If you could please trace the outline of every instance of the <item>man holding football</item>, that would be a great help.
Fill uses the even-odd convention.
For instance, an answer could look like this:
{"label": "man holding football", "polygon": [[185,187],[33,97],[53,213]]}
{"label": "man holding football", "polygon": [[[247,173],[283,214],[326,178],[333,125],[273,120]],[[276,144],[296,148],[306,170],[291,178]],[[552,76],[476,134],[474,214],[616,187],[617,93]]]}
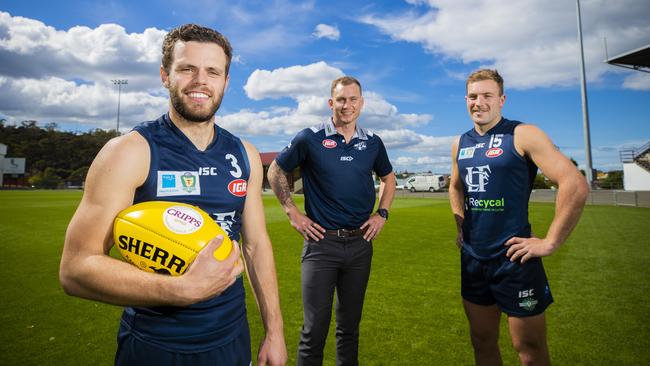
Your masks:
{"label": "man holding football", "polygon": [[[471,74],[466,83],[466,104],[474,126],[452,144],[452,172],[449,190],[450,200],[458,231],[456,242],[461,252],[461,291],[465,312],[469,321],[471,339],[477,365],[502,365],[498,343],[501,312],[507,313],[510,333],[521,363],[527,365],[550,365],[546,336],[545,310],[553,301],[541,258],[552,254],[564,243],[579,220],[589,191],[587,182],[571,161],[558,151],[546,134],[536,126],[506,119],[500,115],[506,98],[503,92],[503,80],[496,70],[482,69]],[[555,215],[544,238],[533,237],[528,218],[528,202],[538,167],[546,177],[558,185]]]}
{"label": "man holding football", "polygon": [[[224,238],[218,236],[207,245],[184,274],[176,277],[142,271],[127,263],[110,257],[113,218],[120,212],[134,203],[159,200],[188,203],[200,207],[219,223],[234,241],[242,235],[242,250],[249,278],[259,306],[266,332],[258,353],[258,364],[283,365],[287,358],[271,242],[266,231],[261,195],[263,175],[259,152],[250,144],[241,140],[215,124],[214,115],[219,107],[229,80],[228,73],[233,50],[225,36],[209,28],[188,24],[173,30],[166,35],[163,45],[163,56],[160,77],[170,95],[169,112],[156,120],[139,124],[128,134],[112,139],[100,151],[89,170],[82,200],[68,227],[61,263],[60,278],[64,290],[71,295],[126,306],[120,325],[115,363],[119,365],[169,364],[182,365],[247,365],[251,363],[250,339],[245,306],[240,249],[236,243],[225,261],[215,260],[212,254]],[[233,180],[248,182],[246,194],[229,190]],[[191,187],[172,185],[182,177]]]}
{"label": "man holding football", "polygon": [[[317,126],[302,130],[272,163],[267,174],[270,184],[289,218],[291,224],[304,238],[301,272],[304,322],[302,327],[297,359],[297,365],[321,365],[330,322],[334,291],[337,295],[336,314],[337,365],[358,365],[358,349],[359,327],[366,287],[369,278],[373,249],[371,241],[376,238],[386,222],[396,187],[394,174],[383,143],[377,135],[359,127],[356,122],[364,105],[360,83],[354,78],[346,76],[332,81],[329,106],[332,111],[331,119]],[[296,167],[300,167],[304,187],[306,215],[301,213],[291,198],[288,176]],[[379,210],[372,215],[375,199],[373,172],[381,179]]]}

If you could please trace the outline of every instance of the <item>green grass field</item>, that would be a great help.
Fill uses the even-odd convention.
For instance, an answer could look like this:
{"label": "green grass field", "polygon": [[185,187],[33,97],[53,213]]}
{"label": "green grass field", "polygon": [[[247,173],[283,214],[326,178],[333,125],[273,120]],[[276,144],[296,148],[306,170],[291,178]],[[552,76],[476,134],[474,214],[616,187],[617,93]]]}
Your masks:
{"label": "green grass field", "polygon": [[[556,303],[547,310],[549,340],[552,360],[557,365],[650,365],[650,302],[644,298],[650,291],[650,208],[588,206],[571,238],[559,252],[544,260]],[[459,293],[458,253],[453,243],[455,230],[447,201],[420,198],[400,198],[394,202],[390,220],[375,245],[373,265],[361,329],[360,360],[362,365],[469,365],[474,361]],[[0,191],[0,277],[2,284],[0,346],[0,365],[111,365],[116,347],[115,337],[121,308],[66,296],[58,284],[58,269],[65,229],[81,196],[79,191]],[[274,197],[265,196],[268,229],[274,244],[290,365],[294,364],[299,330],[302,320],[299,259],[302,241],[289,225]],[[544,233],[553,215],[553,204],[532,203],[531,222],[536,233]],[[262,328],[252,295],[247,298],[254,350],[262,338]],[[505,365],[518,364],[503,319],[501,343]],[[334,365],[334,338],[331,330],[326,350],[326,365]]]}

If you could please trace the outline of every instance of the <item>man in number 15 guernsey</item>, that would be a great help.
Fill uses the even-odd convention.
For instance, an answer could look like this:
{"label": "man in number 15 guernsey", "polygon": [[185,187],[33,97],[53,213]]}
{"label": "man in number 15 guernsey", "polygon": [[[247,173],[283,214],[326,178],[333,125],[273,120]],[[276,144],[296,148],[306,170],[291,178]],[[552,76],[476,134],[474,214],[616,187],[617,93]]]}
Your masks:
{"label": "man in number 15 guernsey", "polygon": [[[272,248],[266,229],[261,194],[263,175],[260,155],[254,147],[215,124],[215,117],[228,83],[232,49],[227,39],[217,31],[193,24],[186,24],[170,31],[163,41],[160,74],[162,83],[169,91],[169,112],[156,120],[139,124],[131,132],[113,139],[102,148],[89,169],[83,197],[68,227],[60,268],[60,281],[67,294],[126,307],[121,318],[115,365],[219,365],[248,366],[252,360],[242,272],[244,268],[239,259],[242,252],[248,274],[262,317],[266,334],[259,347],[258,365],[284,365],[287,359]],[[187,271],[178,276],[147,272],[108,255],[113,243],[110,239],[114,219],[119,212],[133,204],[148,201],[169,201],[189,204],[202,208],[233,240],[242,241],[241,250],[234,241],[232,251],[222,262],[212,256],[224,238],[220,235],[210,241],[199,253]]]}
{"label": "man in number 15 guernsey", "polygon": [[[503,80],[496,70],[482,69],[471,74],[466,81],[466,105],[474,126],[452,144],[452,172],[449,193],[451,205],[457,227],[456,243],[461,253],[461,292],[464,308],[469,324],[476,365],[502,365],[498,343],[501,312],[507,314],[512,343],[523,365],[549,365],[550,361],[546,337],[545,310],[553,301],[541,258],[552,254],[564,243],[579,220],[589,191],[586,180],[572,163],[553,144],[544,132],[535,126],[503,118],[501,114],[506,98],[503,92]],[[544,238],[533,237],[528,218],[528,202],[538,167],[546,177],[558,185],[555,215]]]}

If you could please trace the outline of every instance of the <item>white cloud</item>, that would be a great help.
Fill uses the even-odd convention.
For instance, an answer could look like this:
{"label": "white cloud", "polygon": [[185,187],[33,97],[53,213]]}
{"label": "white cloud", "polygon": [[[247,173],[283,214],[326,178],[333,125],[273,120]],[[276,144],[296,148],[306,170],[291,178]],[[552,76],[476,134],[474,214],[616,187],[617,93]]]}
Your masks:
{"label": "white cloud", "polygon": [[315,29],[312,35],[318,38],[325,38],[336,41],[340,39],[340,33],[339,29],[335,26],[331,26],[326,24],[318,24]]}
{"label": "white cloud", "polygon": [[57,30],[39,21],[18,16],[13,17],[5,12],[0,12],[0,30],[4,33],[0,40],[0,68],[0,74],[11,77],[41,78],[51,76],[55,76],[67,79],[77,79],[102,82],[112,77],[129,78],[138,84],[143,90],[160,84],[158,74],[158,67],[161,57],[161,46],[165,31],[152,28],[145,29],[143,33],[127,33],[123,27],[115,24],[103,24],[94,29],[78,26],[71,28],[67,31]]}
{"label": "white cloud", "polygon": [[[416,8],[409,12],[387,16],[368,15],[361,17],[361,22],[375,26],[395,40],[419,43],[428,53],[461,60],[465,63],[478,63],[485,67],[497,68],[504,76],[508,87],[525,88],[573,85],[579,81],[579,53],[578,49],[575,2],[566,1],[521,0],[516,2],[497,0],[473,1],[471,5],[464,1],[444,0],[428,0],[427,11],[418,13]],[[650,8],[645,0],[608,1],[604,0],[583,1],[581,7],[586,68],[590,81],[598,80],[607,71],[617,72],[604,62],[603,35],[607,36],[611,54],[617,53],[612,48],[621,51],[634,48],[647,43],[647,36],[650,32]],[[424,0],[410,0],[412,5],[424,5]]]}
{"label": "white cloud", "polygon": [[400,114],[396,106],[388,102],[380,95],[370,91],[364,92],[364,107],[361,120],[376,129],[389,129],[403,127],[415,127],[426,124],[432,120],[432,116],[425,114]]}
{"label": "white cloud", "polygon": [[341,70],[330,66],[326,63],[322,61],[316,63],[304,66],[293,66],[285,68],[279,68],[272,71],[257,69],[250,75],[244,87],[244,89],[248,97],[254,100],[261,100],[267,98],[275,99],[285,97],[291,97],[295,98],[305,95],[328,95],[330,90],[330,85],[333,80],[344,75]]}
{"label": "white cloud", "polygon": [[378,134],[382,139],[389,150],[397,151],[400,156],[391,160],[396,170],[423,171],[429,171],[448,174],[451,169],[451,145],[456,136],[441,136],[439,137],[419,134],[410,130],[397,130],[395,131],[379,131]]}
{"label": "white cloud", "polygon": [[128,79],[130,83],[122,88],[120,119],[121,130],[141,121],[158,117],[167,109],[167,99],[160,83],[158,72],[161,56],[161,46],[165,31],[149,27],[141,33],[127,33],[123,27],[113,24],[103,24],[93,29],[80,26],[73,27],[66,31],[58,30],[39,21],[0,12],[0,111],[11,121],[30,119],[63,123],[73,123],[85,125],[89,128],[115,128],[117,100],[117,88],[111,83],[111,79]]}
{"label": "white cloud", "polygon": [[420,134],[412,130],[406,129],[394,129],[390,130],[381,130],[377,131],[387,148],[396,149],[412,152],[423,153],[431,155],[445,156],[451,154],[451,144],[457,136],[433,136]]}
{"label": "white cloud", "polygon": [[650,73],[638,72],[629,76],[625,78],[623,86],[628,89],[641,90],[650,90]]}
{"label": "white cloud", "polygon": [[[118,94],[116,89],[111,83],[78,85],[74,82],[54,77],[50,77],[42,80],[22,78],[14,79],[0,76],[0,95],[11,95],[12,99],[0,98],[0,111],[12,121],[31,120],[52,121],[83,124],[90,128],[115,128],[116,123],[117,103]],[[123,90],[121,94],[120,117],[120,130],[127,129],[139,122],[156,118],[167,110],[167,97],[156,96],[140,91]]]}
{"label": "white cloud", "polygon": [[[289,98],[293,99],[297,104],[296,108],[284,110],[279,113],[268,111],[260,112],[242,111],[223,117],[223,122],[237,132],[256,133],[261,134],[280,133],[293,134],[299,130],[326,120],[331,114],[328,102],[332,80],[344,75],[343,71],[322,61],[304,66],[300,65],[272,70],[255,70],[249,77],[244,87],[247,96],[254,100]],[[365,104],[359,121],[362,126],[375,130],[380,129],[396,129],[408,127],[414,128],[426,124],[432,120],[432,116],[425,114],[401,114],[395,105],[390,103],[379,94],[371,91],[364,91]]]}
{"label": "white cloud", "polygon": [[395,170],[399,171],[404,170],[423,172],[424,171],[429,171],[439,173],[449,174],[451,167],[451,157],[433,157],[427,156],[421,157],[402,156],[391,160]]}
{"label": "white cloud", "polygon": [[301,114],[295,108],[275,107],[263,111],[241,110],[235,113],[225,115],[222,117],[217,116],[217,122],[223,127],[237,134],[252,136],[279,136],[284,135],[289,136],[293,135],[302,129],[319,123],[324,121],[324,117],[319,115],[307,114]]}

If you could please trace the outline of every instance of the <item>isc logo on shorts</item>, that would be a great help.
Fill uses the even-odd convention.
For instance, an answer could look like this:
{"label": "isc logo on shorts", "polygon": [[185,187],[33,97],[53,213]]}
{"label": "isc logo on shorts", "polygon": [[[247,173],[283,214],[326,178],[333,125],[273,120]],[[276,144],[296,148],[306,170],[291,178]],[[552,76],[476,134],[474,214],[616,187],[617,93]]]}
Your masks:
{"label": "isc logo on shorts", "polygon": [[242,197],[246,196],[247,190],[247,183],[245,180],[241,179],[237,179],[232,181],[228,184],[228,189],[230,193],[238,197]]}

